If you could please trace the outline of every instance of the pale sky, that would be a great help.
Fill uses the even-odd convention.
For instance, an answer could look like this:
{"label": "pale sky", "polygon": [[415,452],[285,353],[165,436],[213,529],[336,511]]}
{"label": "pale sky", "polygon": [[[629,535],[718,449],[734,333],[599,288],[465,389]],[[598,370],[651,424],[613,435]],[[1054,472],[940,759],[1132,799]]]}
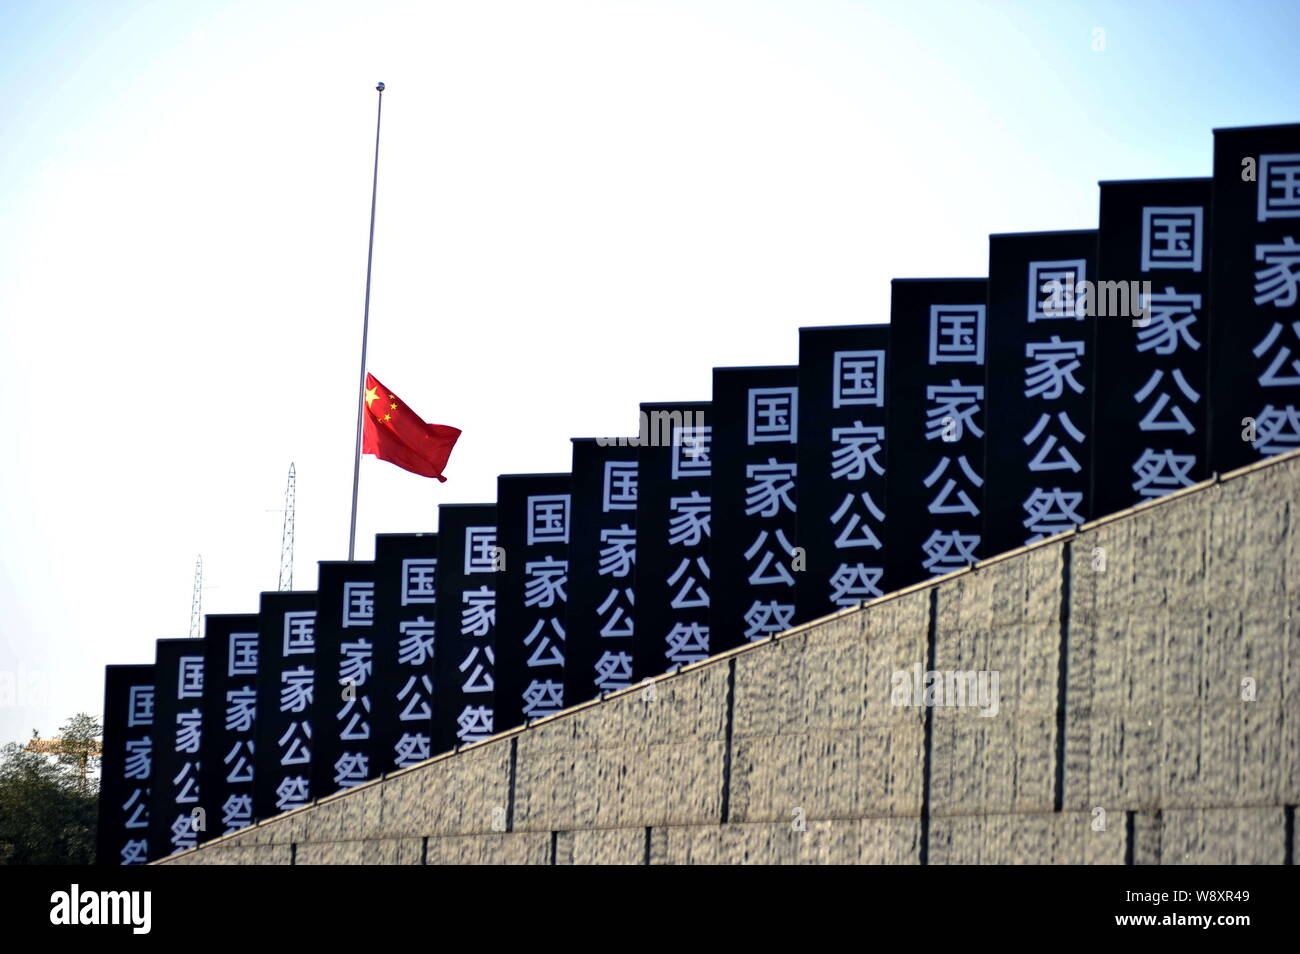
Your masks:
{"label": "pale sky", "polygon": [[1294,2],[1173,3],[681,2],[163,2],[0,0],[0,401],[8,416],[0,467],[0,743],[50,733],[74,711],[101,711],[104,664],[153,661],[154,639],[187,634],[195,556],[205,560],[205,612],[249,612],[277,581],[284,481],[291,460],[298,473],[296,585],[314,588],[317,561],[346,557],[377,80],[386,84],[368,367],[427,420],[463,428],[443,485],[364,458],[357,557],[371,557],[374,533],[435,530],[437,503],[492,501],[497,473],[567,471],[571,437],[633,433],[638,402],[709,399],[712,366],[796,362],[799,326],[886,320],[891,277],[985,275],[989,232],[1096,227],[1097,180],[1209,175],[1213,127],[1300,121],[1300,5]]}

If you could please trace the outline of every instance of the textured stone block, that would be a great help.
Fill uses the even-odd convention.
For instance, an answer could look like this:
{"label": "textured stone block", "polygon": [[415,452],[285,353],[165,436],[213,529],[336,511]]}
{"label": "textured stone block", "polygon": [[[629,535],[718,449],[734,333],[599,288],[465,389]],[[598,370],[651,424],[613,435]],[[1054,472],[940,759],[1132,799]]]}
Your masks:
{"label": "textured stone block", "polygon": [[462,836],[429,837],[427,863],[431,865],[445,864],[452,865],[486,864],[499,865],[545,865],[551,863],[552,839],[550,833],[526,833],[520,834],[505,833]]}
{"label": "textured stone block", "polygon": [[1106,814],[1105,831],[1094,830],[1094,817],[1089,813],[1016,813],[942,817],[931,820],[928,860],[930,864],[1123,864],[1125,859],[1125,817],[1123,813]]}
{"label": "textured stone block", "polygon": [[584,865],[591,864],[626,865],[640,865],[646,863],[647,847],[647,831],[643,828],[620,828],[559,832],[556,836],[556,864]]}
{"label": "textured stone block", "polygon": [[1285,858],[1286,836],[1284,811],[1282,807],[1258,808],[1203,808],[1136,814],[1135,819],[1134,864],[1282,864]]}

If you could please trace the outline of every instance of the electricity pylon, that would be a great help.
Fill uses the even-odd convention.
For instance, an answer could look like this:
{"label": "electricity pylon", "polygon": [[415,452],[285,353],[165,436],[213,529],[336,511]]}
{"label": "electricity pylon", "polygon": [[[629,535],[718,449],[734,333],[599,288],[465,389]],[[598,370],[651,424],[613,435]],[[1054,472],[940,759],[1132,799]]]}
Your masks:
{"label": "electricity pylon", "polygon": [[192,599],[190,625],[189,634],[190,638],[198,638],[201,634],[201,623],[202,613],[201,609],[202,595],[202,581],[203,575],[201,555],[199,555],[196,562]]}
{"label": "electricity pylon", "polygon": [[280,591],[292,590],[293,583],[296,480],[294,463],[290,463],[285,494],[284,519],[282,533],[280,565],[278,587]]}

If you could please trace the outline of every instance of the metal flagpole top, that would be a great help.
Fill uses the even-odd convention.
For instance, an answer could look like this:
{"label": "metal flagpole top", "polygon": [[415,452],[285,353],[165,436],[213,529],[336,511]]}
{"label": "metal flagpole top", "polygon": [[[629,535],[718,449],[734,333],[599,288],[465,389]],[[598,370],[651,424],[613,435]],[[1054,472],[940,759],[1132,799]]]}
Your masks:
{"label": "metal flagpole top", "polygon": [[375,147],[368,249],[367,258],[359,382],[357,397],[357,416],[351,515],[348,549],[348,561],[354,560],[360,464],[363,439],[363,420],[371,281],[373,253],[381,120],[382,116],[382,94],[386,85],[380,81],[375,88],[379,94],[376,119]]}

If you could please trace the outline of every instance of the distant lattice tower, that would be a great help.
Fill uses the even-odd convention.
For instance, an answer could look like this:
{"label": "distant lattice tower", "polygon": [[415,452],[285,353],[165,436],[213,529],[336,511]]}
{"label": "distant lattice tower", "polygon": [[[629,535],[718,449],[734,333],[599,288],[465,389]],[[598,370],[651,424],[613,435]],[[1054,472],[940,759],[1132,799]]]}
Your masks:
{"label": "distant lattice tower", "polygon": [[290,463],[285,494],[284,520],[283,524],[278,589],[282,591],[292,590],[293,584],[296,480],[294,463]]}
{"label": "distant lattice tower", "polygon": [[203,572],[201,554],[196,561],[195,573],[193,586],[189,637],[198,638],[201,634],[201,622],[202,582]]}

